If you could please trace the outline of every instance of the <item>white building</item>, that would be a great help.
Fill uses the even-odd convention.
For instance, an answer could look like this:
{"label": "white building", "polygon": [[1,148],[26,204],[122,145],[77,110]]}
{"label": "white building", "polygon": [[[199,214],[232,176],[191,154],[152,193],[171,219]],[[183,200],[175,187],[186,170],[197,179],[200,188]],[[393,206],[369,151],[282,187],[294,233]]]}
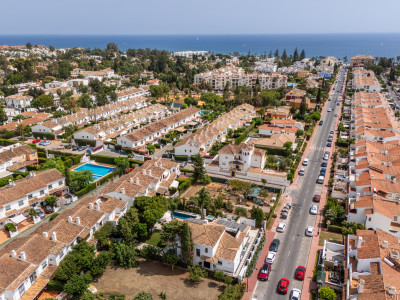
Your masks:
{"label": "white building", "polygon": [[11,95],[5,98],[7,108],[12,108],[23,109],[29,107],[31,104],[32,99],[33,101],[33,97],[28,95],[27,96],[21,95]]}

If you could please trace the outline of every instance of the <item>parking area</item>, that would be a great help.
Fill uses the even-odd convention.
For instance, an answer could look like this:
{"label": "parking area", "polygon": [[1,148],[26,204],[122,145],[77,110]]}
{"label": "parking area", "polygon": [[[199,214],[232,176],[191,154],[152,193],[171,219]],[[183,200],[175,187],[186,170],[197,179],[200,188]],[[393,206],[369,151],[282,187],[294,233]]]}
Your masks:
{"label": "parking area", "polygon": [[141,291],[151,292],[154,299],[158,299],[158,295],[162,292],[166,293],[167,299],[171,300],[192,299],[202,300],[217,299],[219,294],[222,292],[224,285],[221,283],[204,277],[202,282],[197,285],[194,285],[187,281],[189,273],[183,269],[175,268],[171,271],[171,267],[155,262],[150,262],[140,261],[138,268],[125,269],[113,266],[109,266],[101,277],[92,283],[98,291],[109,295],[114,293],[119,294],[124,294],[130,299]]}

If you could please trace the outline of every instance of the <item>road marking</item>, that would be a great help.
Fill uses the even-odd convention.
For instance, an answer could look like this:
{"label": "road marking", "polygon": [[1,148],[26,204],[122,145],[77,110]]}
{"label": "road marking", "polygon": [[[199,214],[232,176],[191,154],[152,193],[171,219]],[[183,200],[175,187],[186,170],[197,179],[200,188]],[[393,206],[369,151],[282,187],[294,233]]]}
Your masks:
{"label": "road marking", "polygon": [[288,255],[290,255],[290,251],[292,250],[289,250]]}

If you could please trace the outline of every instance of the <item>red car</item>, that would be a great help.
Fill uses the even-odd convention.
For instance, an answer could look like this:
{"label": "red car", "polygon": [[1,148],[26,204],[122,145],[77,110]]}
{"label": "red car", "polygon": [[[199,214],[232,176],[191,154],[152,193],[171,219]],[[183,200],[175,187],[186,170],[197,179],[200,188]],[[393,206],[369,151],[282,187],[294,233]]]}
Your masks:
{"label": "red car", "polygon": [[315,202],[320,202],[320,200],[321,196],[319,195],[314,195],[313,200]]}
{"label": "red car", "polygon": [[261,280],[266,281],[268,280],[271,269],[271,265],[268,263],[264,263],[263,267],[260,270],[258,275],[258,279]]}
{"label": "red car", "polygon": [[126,174],[127,174],[133,171],[133,168],[130,168],[126,170]]}
{"label": "red car", "polygon": [[298,266],[295,273],[295,278],[302,281],[304,280],[306,269],[304,266]]}
{"label": "red car", "polygon": [[289,280],[285,278],[283,278],[279,281],[278,286],[278,292],[283,294],[287,294],[288,289],[289,285]]}
{"label": "red car", "polygon": [[42,140],[39,139],[34,139],[32,143],[38,143]]}

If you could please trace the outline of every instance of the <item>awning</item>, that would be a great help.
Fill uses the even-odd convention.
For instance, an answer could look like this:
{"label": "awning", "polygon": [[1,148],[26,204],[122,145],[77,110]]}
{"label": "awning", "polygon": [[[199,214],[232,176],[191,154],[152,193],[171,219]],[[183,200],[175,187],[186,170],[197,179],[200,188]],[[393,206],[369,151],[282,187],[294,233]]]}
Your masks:
{"label": "awning", "polygon": [[14,224],[18,224],[22,222],[27,219],[26,217],[21,214],[14,217],[8,219],[11,220]]}

